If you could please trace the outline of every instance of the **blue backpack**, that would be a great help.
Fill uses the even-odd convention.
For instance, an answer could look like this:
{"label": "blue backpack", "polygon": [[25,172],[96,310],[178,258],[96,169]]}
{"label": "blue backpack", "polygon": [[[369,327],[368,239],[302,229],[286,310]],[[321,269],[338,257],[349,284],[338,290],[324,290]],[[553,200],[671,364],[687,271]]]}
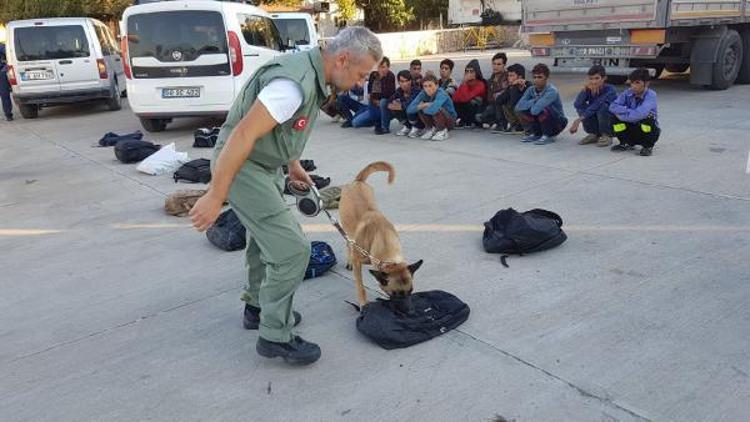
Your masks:
{"label": "blue backpack", "polygon": [[305,273],[304,280],[321,276],[336,264],[336,257],[331,247],[327,243],[320,241],[311,241],[311,254],[308,266]]}

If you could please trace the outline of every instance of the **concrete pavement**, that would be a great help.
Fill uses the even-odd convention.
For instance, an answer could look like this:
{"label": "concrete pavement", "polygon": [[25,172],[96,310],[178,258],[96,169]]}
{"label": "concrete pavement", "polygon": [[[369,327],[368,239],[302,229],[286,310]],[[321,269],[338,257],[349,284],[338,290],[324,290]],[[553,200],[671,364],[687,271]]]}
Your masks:
{"label": "concrete pavement", "polygon": [[[408,259],[426,259],[416,278],[416,289],[447,289],[472,307],[471,318],[458,329],[432,341],[403,350],[383,351],[354,330],[355,313],[344,301],[356,297],[350,275],[340,263],[329,275],[303,283],[295,305],[305,316],[298,332],[321,345],[324,357],[310,368],[294,368],[258,357],[254,351],[256,335],[241,328],[242,253],[219,252],[184,219],[167,216],[161,211],[165,195],[187,185],[175,185],[169,176],[151,177],[116,161],[111,148],[91,147],[105,131],[125,132],[141,128],[128,109],[112,113],[94,105],[43,110],[39,119],[0,123],[0,383],[0,421],[160,420],[349,421],[490,421],[498,415],[518,421],[736,421],[750,420],[750,286],[750,176],[746,172],[749,144],[746,104],[750,88],[742,85],[720,93],[690,87],[680,76],[657,82],[663,135],[650,158],[577,144],[569,134],[552,146],[521,145],[516,137],[473,131],[455,132],[451,141],[436,143],[373,135],[370,130],[344,130],[322,117],[304,156],[315,160],[320,174],[346,184],[368,161],[387,160],[397,166],[397,182],[389,187],[381,174],[370,177],[382,209],[402,230],[402,240]],[[553,251],[508,259],[509,269],[481,250],[481,225],[499,209],[548,208],[562,215],[569,240]],[[162,145],[174,141],[194,159],[210,152],[192,149],[191,131],[206,120],[179,120],[165,133],[146,136]],[[301,220],[312,239],[330,242],[341,260],[345,246],[322,218]],[[567,113],[581,79],[572,75],[552,77],[564,93]],[[371,298],[377,295],[375,280],[368,280]]]}

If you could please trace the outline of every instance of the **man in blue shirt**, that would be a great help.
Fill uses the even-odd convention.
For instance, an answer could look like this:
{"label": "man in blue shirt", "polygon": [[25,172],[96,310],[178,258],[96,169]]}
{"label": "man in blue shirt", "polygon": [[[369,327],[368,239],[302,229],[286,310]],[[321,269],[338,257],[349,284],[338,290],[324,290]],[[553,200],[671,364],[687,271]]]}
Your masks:
{"label": "man in blue shirt", "polygon": [[649,88],[650,80],[650,72],[644,68],[640,68],[633,71],[629,77],[630,88],[625,91],[610,105],[609,110],[613,115],[613,130],[620,143],[612,147],[612,151],[625,151],[632,149],[634,145],[642,145],[640,156],[650,156],[654,145],[660,135],[660,130],[657,118],[657,94]]}
{"label": "man in blue shirt", "polygon": [[523,138],[521,142],[533,142],[537,145],[546,145],[556,141],[556,136],[564,130],[568,122],[564,114],[562,103],[557,88],[548,81],[550,71],[547,65],[539,63],[532,70],[534,86],[524,92],[523,96],[518,102],[515,108],[522,123],[528,135]]}
{"label": "man in blue shirt", "polygon": [[398,87],[395,93],[388,99],[381,100],[381,115],[382,119],[380,131],[377,127],[375,133],[379,135],[390,132],[390,123],[393,118],[397,119],[404,126],[397,132],[397,136],[406,136],[411,134],[413,137],[421,135],[421,130],[424,126],[420,120],[417,114],[407,114],[406,111],[412,100],[418,95],[421,90],[414,87],[413,83],[413,76],[409,70],[401,70],[397,76]]}
{"label": "man in blue shirt", "polygon": [[4,114],[7,121],[13,121],[11,95],[10,97],[11,89],[7,74],[7,65],[5,45],[0,42],[0,97]]}
{"label": "man in blue shirt", "polygon": [[617,95],[615,87],[606,83],[606,69],[600,65],[593,65],[588,72],[587,84],[579,94],[573,104],[579,116],[572,124],[570,130],[571,135],[577,133],[581,122],[587,135],[577,143],[583,145],[596,143],[600,147],[606,147],[612,145],[612,138],[611,115],[609,111],[609,105],[616,99]]}

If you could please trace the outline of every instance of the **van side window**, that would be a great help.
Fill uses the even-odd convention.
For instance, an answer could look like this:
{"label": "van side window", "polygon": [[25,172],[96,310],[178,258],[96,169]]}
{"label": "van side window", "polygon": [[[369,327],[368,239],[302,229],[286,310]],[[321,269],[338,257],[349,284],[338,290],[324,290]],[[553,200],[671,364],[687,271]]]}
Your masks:
{"label": "van side window", "polygon": [[102,53],[105,56],[116,54],[116,48],[112,44],[111,40],[107,33],[107,29],[103,26],[96,23],[94,26],[97,37],[99,39],[99,43],[101,47]]}
{"label": "van side window", "polygon": [[271,19],[259,16],[246,14],[239,14],[238,16],[242,34],[246,42],[251,45],[276,50],[281,50],[281,38],[276,27]]}

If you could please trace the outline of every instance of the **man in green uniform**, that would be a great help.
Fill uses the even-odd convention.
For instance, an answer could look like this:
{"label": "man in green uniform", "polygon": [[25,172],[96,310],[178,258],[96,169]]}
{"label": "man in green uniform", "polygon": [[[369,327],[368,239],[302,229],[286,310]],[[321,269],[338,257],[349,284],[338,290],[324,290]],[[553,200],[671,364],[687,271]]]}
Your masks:
{"label": "man in green uniform", "polygon": [[302,318],[293,308],[293,296],[304,275],[309,260],[310,244],[297,221],[283,200],[283,177],[281,166],[288,163],[290,181],[313,184],[299,161],[320,107],[328,95],[328,84],[340,90],[348,90],[358,81],[366,77],[383,54],[378,39],[365,27],[351,27],[340,32],[325,48],[281,56],[260,67],[243,88],[233,105],[219,135],[212,162],[212,183],[207,193],[195,205],[190,213],[195,228],[203,232],[214,223],[221,211],[223,202],[227,199],[249,233],[246,251],[248,286],[242,298],[245,302],[244,327],[250,329],[260,329],[256,349],[264,357],[281,357],[291,364],[310,364],[319,359],[321,352],[318,346],[295,335],[292,329]]}

